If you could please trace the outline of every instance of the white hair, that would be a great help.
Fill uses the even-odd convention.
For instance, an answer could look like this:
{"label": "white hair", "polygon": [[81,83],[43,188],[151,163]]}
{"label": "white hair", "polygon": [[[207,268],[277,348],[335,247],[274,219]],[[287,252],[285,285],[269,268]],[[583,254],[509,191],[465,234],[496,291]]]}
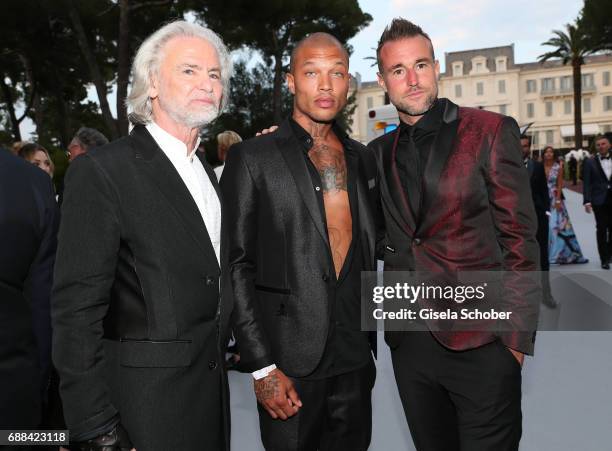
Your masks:
{"label": "white hair", "polygon": [[227,106],[229,94],[229,81],[232,75],[233,65],[229,52],[219,36],[211,30],[200,25],[180,20],[170,23],[157,30],[142,43],[137,52],[132,65],[132,84],[130,92],[126,100],[126,105],[130,111],[129,120],[135,124],[146,124],[152,121],[152,109],[149,94],[153,75],[159,75],[160,59],[163,54],[162,49],[167,42],[176,37],[193,37],[200,38],[208,42],[215,48],[221,67],[221,79],[223,88],[220,111]]}

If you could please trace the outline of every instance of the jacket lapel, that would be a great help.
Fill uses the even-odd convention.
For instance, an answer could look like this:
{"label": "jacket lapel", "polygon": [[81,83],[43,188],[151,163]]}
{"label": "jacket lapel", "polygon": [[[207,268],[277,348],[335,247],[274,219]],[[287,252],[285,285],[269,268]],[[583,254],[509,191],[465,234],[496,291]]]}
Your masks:
{"label": "jacket lapel", "polygon": [[608,182],[610,181],[606,176],[605,172],[603,169],[603,167],[599,158],[597,155],[594,156],[595,164],[601,176],[604,181]]}
{"label": "jacket lapel", "polygon": [[[212,243],[202,217],[192,196],[173,165],[160,148],[144,126],[138,125],[132,131],[130,136],[133,146],[135,159],[142,164],[140,166],[149,179],[151,183],[163,196],[167,200],[170,207],[184,223],[188,232],[196,242],[202,251],[217,261]],[[218,194],[218,187],[213,184]]]}
{"label": "jacket lapel", "polygon": [[400,226],[411,236],[415,228],[415,220],[410,209],[401,184],[395,160],[400,134],[399,126],[394,133],[391,147],[386,146],[381,149],[380,154],[382,158],[383,177],[381,177],[381,196],[382,200],[387,206],[389,212]]}
{"label": "jacket lapel", "polygon": [[428,218],[427,214],[434,200],[439,194],[439,181],[448,159],[453,149],[453,145],[456,135],[458,127],[460,121],[458,117],[458,106],[446,99],[446,103],[441,126],[437,134],[429,154],[423,177],[423,199],[420,214],[420,218]]}
{"label": "jacket lapel", "polygon": [[[366,251],[364,261],[368,267],[370,266],[370,262],[375,260],[376,228],[371,208],[369,192],[369,187],[366,187],[369,177],[362,160],[361,156],[356,152],[347,152],[347,162],[349,165],[349,172],[354,170],[357,196],[357,204],[359,220],[359,229],[363,238],[362,248]],[[368,268],[371,270],[375,270],[375,268]]]}
{"label": "jacket lapel", "polygon": [[310,215],[315,226],[329,248],[329,243],[328,236],[324,221],[322,217],[318,201],[314,192],[310,175],[302,150],[302,146],[294,135],[287,119],[281,125],[274,140],[277,147],[290,171],[302,200]]}
{"label": "jacket lapel", "polygon": [[533,176],[534,170],[534,165],[533,160],[529,159],[527,161],[527,167],[530,178],[534,177]]}

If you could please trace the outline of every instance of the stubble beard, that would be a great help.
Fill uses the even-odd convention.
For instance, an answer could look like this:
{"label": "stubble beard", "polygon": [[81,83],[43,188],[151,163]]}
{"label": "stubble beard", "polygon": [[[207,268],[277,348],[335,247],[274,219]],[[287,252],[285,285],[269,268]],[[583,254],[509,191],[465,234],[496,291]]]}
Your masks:
{"label": "stubble beard", "polygon": [[403,113],[409,116],[421,116],[427,113],[437,99],[438,91],[437,86],[425,99],[422,106],[411,106],[406,102],[401,99],[395,102],[394,99],[390,98],[391,101],[399,112]]}

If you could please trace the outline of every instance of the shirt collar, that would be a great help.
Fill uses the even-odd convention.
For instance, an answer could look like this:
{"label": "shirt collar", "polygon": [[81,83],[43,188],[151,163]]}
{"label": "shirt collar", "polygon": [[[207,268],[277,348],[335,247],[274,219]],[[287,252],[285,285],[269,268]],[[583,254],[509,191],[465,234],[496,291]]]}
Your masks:
{"label": "shirt collar", "polygon": [[[288,119],[295,137],[303,144],[304,150],[307,153],[313,145],[313,140],[310,134],[299,124],[290,116]],[[346,132],[334,121],[332,125],[332,129],[334,133],[338,138],[342,144],[345,149],[350,149],[350,141],[348,136]]]}
{"label": "shirt collar", "polygon": [[185,144],[165,130],[153,121],[151,121],[145,126],[158,145],[168,157],[177,158],[182,157],[192,161],[200,143],[200,137],[197,138],[194,148],[188,154],[186,153],[187,149]]}
{"label": "shirt collar", "polygon": [[423,117],[412,126],[400,120],[400,133],[409,133],[411,129],[414,129],[413,134],[418,130],[426,132],[433,132],[438,130],[443,118],[443,107],[442,102],[437,98],[431,107],[423,116]]}

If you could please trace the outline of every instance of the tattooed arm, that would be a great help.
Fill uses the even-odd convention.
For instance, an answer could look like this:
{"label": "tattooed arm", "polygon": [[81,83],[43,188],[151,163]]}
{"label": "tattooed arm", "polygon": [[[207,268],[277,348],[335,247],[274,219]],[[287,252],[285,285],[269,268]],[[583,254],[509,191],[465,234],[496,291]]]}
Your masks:
{"label": "tattooed arm", "polygon": [[284,420],[296,414],[302,404],[291,380],[279,369],[275,369],[262,379],[254,380],[254,388],[257,400],[264,407],[271,417],[275,419],[279,418]]}

